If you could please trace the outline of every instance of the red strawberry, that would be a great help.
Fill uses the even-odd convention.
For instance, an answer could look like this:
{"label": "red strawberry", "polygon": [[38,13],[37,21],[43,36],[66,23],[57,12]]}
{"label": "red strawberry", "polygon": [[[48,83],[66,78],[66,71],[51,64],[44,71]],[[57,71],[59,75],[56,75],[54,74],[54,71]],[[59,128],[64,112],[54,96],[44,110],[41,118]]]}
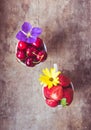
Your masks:
{"label": "red strawberry", "polygon": [[73,92],[72,88],[66,88],[64,89],[63,90],[63,98],[67,99],[66,100],[66,104],[69,105],[70,105],[73,99]]}
{"label": "red strawberry", "polygon": [[62,99],[63,97],[63,88],[60,86],[53,86],[50,91],[51,91],[50,96],[50,98],[56,100],[57,101]]}
{"label": "red strawberry", "polygon": [[61,86],[65,87],[69,86],[70,82],[70,79],[62,74],[60,74],[59,77],[59,81]]}
{"label": "red strawberry", "polygon": [[47,86],[43,88],[43,92],[45,97],[47,98],[51,98],[50,97],[51,88],[50,90]]}
{"label": "red strawberry", "polygon": [[45,100],[47,105],[51,107],[56,107],[59,103],[59,101],[56,101],[52,99],[47,99]]}

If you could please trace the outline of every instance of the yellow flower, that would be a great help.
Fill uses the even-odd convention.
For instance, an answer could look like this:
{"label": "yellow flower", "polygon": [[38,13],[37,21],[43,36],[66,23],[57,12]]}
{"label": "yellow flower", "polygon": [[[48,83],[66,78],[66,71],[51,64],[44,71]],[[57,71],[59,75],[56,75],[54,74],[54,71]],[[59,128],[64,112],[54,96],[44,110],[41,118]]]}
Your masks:
{"label": "yellow flower", "polygon": [[41,74],[39,79],[41,84],[41,85],[48,86],[48,88],[50,88],[54,86],[52,85],[56,86],[59,82],[59,80],[58,75],[62,72],[58,71],[57,70],[57,73],[55,68],[51,68],[49,71],[47,67],[45,70],[44,68],[42,72],[43,72],[42,76]]}

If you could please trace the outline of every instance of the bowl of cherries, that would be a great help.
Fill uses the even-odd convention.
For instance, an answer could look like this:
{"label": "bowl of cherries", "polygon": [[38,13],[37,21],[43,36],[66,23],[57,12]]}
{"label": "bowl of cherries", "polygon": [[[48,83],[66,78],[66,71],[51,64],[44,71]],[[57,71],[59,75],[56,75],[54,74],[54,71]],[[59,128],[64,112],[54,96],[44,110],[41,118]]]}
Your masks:
{"label": "bowl of cherries", "polygon": [[19,62],[24,65],[28,67],[33,67],[41,62],[44,62],[47,58],[47,50],[45,45],[42,39],[38,37],[40,36],[39,35],[42,33],[42,29],[38,27],[32,27],[32,25],[28,22],[24,22],[22,26],[20,31],[17,33],[16,37],[19,41],[16,46],[16,57]]}
{"label": "bowl of cherries", "polygon": [[38,37],[35,42],[34,42],[30,44],[26,42],[22,41],[19,41],[16,46],[16,57],[18,61],[24,65],[29,67],[33,67],[38,64],[45,61],[47,58],[47,50],[45,44],[44,44],[42,39]]}

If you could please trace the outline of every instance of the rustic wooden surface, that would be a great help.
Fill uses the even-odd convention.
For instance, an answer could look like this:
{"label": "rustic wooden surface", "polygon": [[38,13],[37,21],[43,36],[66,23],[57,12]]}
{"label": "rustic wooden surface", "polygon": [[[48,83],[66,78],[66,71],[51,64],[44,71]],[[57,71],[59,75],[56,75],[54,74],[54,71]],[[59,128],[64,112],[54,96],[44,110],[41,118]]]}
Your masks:
{"label": "rustic wooden surface", "polygon": [[[2,0],[0,3],[0,130],[91,130],[91,0]],[[51,68],[55,62],[58,64],[58,68],[65,74],[71,78],[74,84],[75,88],[75,94],[73,103],[65,109],[60,109],[60,107],[52,109],[46,105],[42,96],[41,89],[42,88],[39,83],[38,79],[42,69],[46,67]],[[45,41],[48,51],[48,59],[43,63],[33,68],[27,68],[23,66],[16,61],[15,54],[15,48],[17,41],[15,37],[16,34],[19,30],[21,26],[24,21],[28,21],[35,26],[40,26],[43,30],[41,37]]]}

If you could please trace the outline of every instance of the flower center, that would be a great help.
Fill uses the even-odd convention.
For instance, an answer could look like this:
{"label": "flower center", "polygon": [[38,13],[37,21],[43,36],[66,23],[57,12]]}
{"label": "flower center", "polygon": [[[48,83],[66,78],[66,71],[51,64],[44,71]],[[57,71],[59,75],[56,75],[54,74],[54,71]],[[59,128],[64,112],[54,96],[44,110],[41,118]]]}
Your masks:
{"label": "flower center", "polygon": [[55,80],[51,77],[51,78],[48,79],[51,81]]}
{"label": "flower center", "polygon": [[27,34],[27,38],[29,38],[31,35],[29,31]]}

